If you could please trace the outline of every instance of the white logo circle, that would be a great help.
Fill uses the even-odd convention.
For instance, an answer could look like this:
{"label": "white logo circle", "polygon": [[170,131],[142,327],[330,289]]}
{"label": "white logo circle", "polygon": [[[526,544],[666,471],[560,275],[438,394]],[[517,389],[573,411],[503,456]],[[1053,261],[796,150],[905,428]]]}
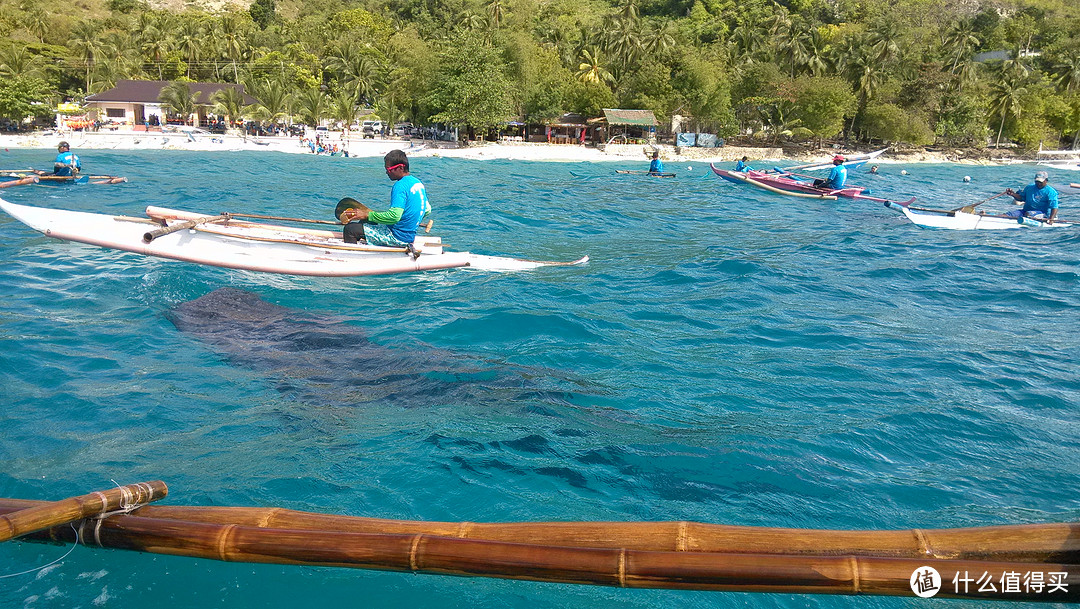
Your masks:
{"label": "white logo circle", "polygon": [[927,566],[923,566],[916,569],[912,574],[909,581],[910,586],[913,592],[918,596],[924,598],[929,598],[934,596],[941,589],[941,578],[939,574],[933,567]]}

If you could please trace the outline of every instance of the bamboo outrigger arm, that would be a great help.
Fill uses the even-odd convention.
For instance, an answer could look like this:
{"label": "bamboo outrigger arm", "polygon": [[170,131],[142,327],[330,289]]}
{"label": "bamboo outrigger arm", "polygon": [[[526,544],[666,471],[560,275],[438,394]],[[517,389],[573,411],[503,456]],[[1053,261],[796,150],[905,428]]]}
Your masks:
{"label": "bamboo outrigger arm", "polygon": [[0,542],[27,534],[113,511],[136,506],[165,497],[167,493],[167,486],[162,481],[153,481],[119,487],[53,502],[42,502],[27,506],[19,510],[0,515]]}
{"label": "bamboo outrigger arm", "polygon": [[[276,509],[146,506],[129,515],[120,514],[97,521],[92,541],[83,536],[80,541],[106,547],[227,561],[341,567],[628,587],[757,592],[894,595],[913,595],[911,580],[929,566],[940,574],[938,597],[1080,602],[1079,524],[1025,525],[929,531],[821,531],[725,526],[683,522],[659,523],[527,523],[508,524],[430,523],[333,516]],[[23,538],[71,542],[81,538],[72,527],[55,527]],[[27,508],[36,502],[0,499],[0,514]],[[1019,582],[1035,574],[1046,586],[1036,589]]]}

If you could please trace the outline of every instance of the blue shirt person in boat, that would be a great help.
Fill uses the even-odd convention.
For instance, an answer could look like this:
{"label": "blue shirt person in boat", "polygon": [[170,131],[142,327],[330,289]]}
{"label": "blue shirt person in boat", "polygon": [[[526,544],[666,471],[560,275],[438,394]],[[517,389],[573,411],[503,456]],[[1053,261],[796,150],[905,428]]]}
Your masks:
{"label": "blue shirt person in boat", "polygon": [[833,159],[833,167],[828,177],[824,179],[816,179],[813,184],[816,187],[837,190],[842,189],[846,183],[847,173],[846,167],[842,164],[847,160],[841,155],[836,155]]}
{"label": "blue shirt person in boat", "polygon": [[737,162],[734,170],[738,172],[747,172],[752,171],[752,167],[748,166],[748,156],[744,156],[739,160]]}
{"label": "blue shirt person in boat", "polygon": [[81,168],[81,163],[79,157],[70,151],[70,145],[65,141],[61,141],[58,146],[58,154],[54,163],[54,175],[61,176],[70,176],[77,175]]}
{"label": "blue shirt person in boat", "polygon": [[336,213],[340,221],[344,224],[343,239],[346,243],[365,243],[373,245],[400,247],[412,246],[420,221],[431,211],[424,185],[415,177],[410,174],[409,162],[405,153],[400,150],[392,150],[384,156],[384,165],[387,176],[393,182],[390,205],[386,211],[373,211],[351,198],[342,199],[338,204]]}
{"label": "blue shirt person in boat", "polygon": [[663,173],[664,170],[662,161],[660,160],[658,151],[654,151],[648,172],[651,174],[656,174]]}
{"label": "blue shirt person in boat", "polygon": [[1018,203],[1023,202],[1023,209],[1010,211],[1005,215],[1018,218],[1043,216],[1049,225],[1056,217],[1059,203],[1057,191],[1048,185],[1048,172],[1040,171],[1035,174],[1034,182],[1017,192],[1010,188],[1004,192],[1013,197]]}

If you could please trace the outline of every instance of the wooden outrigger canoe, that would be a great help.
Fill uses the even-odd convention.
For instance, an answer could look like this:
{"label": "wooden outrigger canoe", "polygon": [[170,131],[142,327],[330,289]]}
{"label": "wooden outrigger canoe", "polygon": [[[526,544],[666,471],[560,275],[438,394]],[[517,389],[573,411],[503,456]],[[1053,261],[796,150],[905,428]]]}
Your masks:
{"label": "wooden outrigger canoe", "polygon": [[[755,592],[914,596],[916,576],[931,568],[939,572],[939,597],[1066,602],[1080,601],[1080,523],[1059,523],[930,530],[838,531],[729,526],[689,522],[595,522],[459,523],[388,520],[298,512],[284,509],[143,505],[168,493],[163,482],[127,486],[124,514],[105,514],[115,502],[95,501],[97,493],[54,503],[0,498],[0,523],[15,523],[12,536],[27,541],[66,542],[223,561],[341,567],[626,587]],[[952,578],[965,573],[998,586],[961,585]],[[1038,573],[1045,586],[1036,589],[1019,584],[1024,574]],[[132,505],[130,488],[141,488],[138,504]],[[1009,577],[1018,583],[1008,589],[1003,586]]]}
{"label": "wooden outrigger canoe", "polygon": [[0,181],[9,180],[22,180],[34,176],[42,183],[63,184],[116,184],[128,182],[126,177],[103,175],[60,176],[34,170],[5,170],[0,172]]}
{"label": "wooden outrigger canoe", "polygon": [[533,269],[544,266],[561,266],[582,264],[588,261],[588,256],[569,262],[552,262],[444,251],[439,237],[418,235],[413,248],[385,247],[344,243],[338,232],[245,221],[230,214],[208,215],[156,207],[146,208],[148,219],[51,209],[14,204],[0,199],[0,208],[30,227],[51,237],[147,255],[234,269],[296,275],[339,277],[385,274],[465,267],[501,271]]}
{"label": "wooden outrigger canoe", "polygon": [[1031,218],[1017,218],[998,214],[969,211],[964,208],[951,210],[914,207],[894,202],[885,202],[885,206],[901,213],[912,223],[922,227],[958,230],[999,230],[1029,228],[1070,228],[1080,223],[1057,219],[1051,223]]}
{"label": "wooden outrigger canoe", "polygon": [[[712,171],[724,180],[735,183],[751,185],[778,194],[795,197],[828,200],[836,200],[840,197],[885,203],[888,199],[869,196],[863,193],[868,192],[866,188],[857,186],[847,187],[840,189],[827,189],[815,187],[811,184],[785,175],[779,175],[757,170],[746,172],[740,172],[718,168],[714,164],[710,164]],[[909,205],[917,200],[913,197],[905,202],[895,201],[901,205]]]}
{"label": "wooden outrigger canoe", "polygon": [[650,177],[672,178],[676,177],[676,173],[662,172],[653,172],[646,170],[615,170],[615,174],[625,174],[646,175]]}

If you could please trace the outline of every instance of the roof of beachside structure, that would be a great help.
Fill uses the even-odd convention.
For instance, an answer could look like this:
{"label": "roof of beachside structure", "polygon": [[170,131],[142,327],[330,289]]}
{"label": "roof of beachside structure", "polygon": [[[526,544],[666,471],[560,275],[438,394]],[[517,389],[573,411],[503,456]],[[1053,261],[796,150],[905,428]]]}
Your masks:
{"label": "roof of beachside structure", "polygon": [[657,126],[658,123],[652,111],[648,110],[612,109],[603,109],[605,119],[609,125]]}
{"label": "roof of beachside structure", "polygon": [[[107,102],[153,104],[160,104],[160,95],[163,88],[170,84],[171,81],[118,80],[116,86],[109,90],[97,94],[93,94],[86,97],[87,103],[100,102]],[[245,93],[243,85],[227,83],[188,83],[189,90],[194,93],[198,93],[197,104],[208,105],[212,103],[211,98],[217,91],[228,88],[237,89],[244,97],[245,103],[255,103],[255,99]]]}

